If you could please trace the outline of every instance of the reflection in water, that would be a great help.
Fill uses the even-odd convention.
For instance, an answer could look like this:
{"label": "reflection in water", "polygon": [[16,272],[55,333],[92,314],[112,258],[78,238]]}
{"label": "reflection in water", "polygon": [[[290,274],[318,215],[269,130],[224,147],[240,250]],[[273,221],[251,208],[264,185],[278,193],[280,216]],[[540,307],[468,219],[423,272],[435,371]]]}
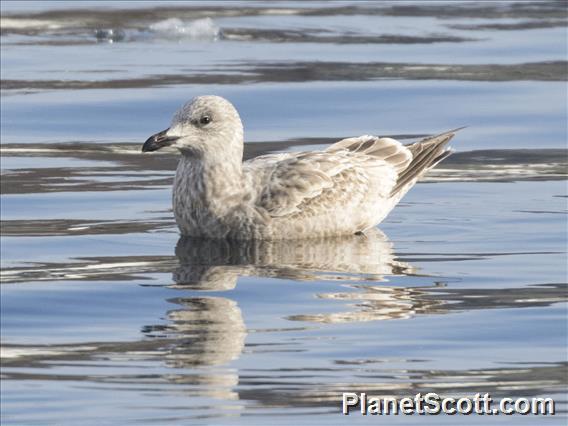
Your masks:
{"label": "reflection in water", "polygon": [[372,282],[386,281],[385,277],[400,275],[418,277],[416,269],[408,263],[396,260],[392,244],[381,230],[375,229],[363,236],[357,236],[295,241],[239,241],[207,240],[181,237],[175,250],[180,266],[173,272],[174,288],[187,290],[226,291],[235,288],[238,278],[244,276],[259,276],[289,279],[299,281],[332,280],[343,281],[342,286],[346,291],[316,294],[320,300],[343,301],[348,302],[349,311],[334,313],[295,314],[287,316],[288,320],[318,323],[341,323],[401,319],[408,319],[418,315],[446,314],[452,312],[485,309],[546,306],[567,300],[566,285],[558,283],[541,284],[513,289],[480,289],[452,288],[438,282],[431,285],[396,287]]}
{"label": "reflection in water", "polygon": [[[515,364],[508,368],[465,369],[395,369],[380,365],[386,360],[363,359],[354,362],[350,361],[336,360],[337,367],[328,369],[309,369],[301,368],[285,371],[292,377],[283,384],[275,380],[269,389],[255,389],[253,378],[241,378],[240,384],[244,389],[239,392],[240,398],[248,401],[253,400],[260,405],[268,407],[278,404],[291,407],[329,407],[334,410],[340,405],[342,392],[366,393],[375,396],[402,398],[422,393],[434,392],[443,397],[472,396],[481,391],[490,393],[493,398],[514,397],[542,397],[556,394],[556,401],[559,407],[565,403],[563,395],[567,383],[566,370],[568,366],[566,362]],[[322,370],[330,376],[327,381],[307,384],[294,376],[316,377],[322,375]],[[250,374],[276,377],[284,372],[275,368],[271,370],[253,369]],[[413,360],[396,360],[403,364],[412,365]],[[348,382],[337,380],[341,377],[349,377],[353,380]]]}
{"label": "reflection in water", "polygon": [[364,235],[321,239],[269,241],[232,241],[199,239],[183,237],[177,242],[176,253],[180,265],[172,277],[179,288],[220,291],[234,289],[238,276],[262,276],[306,281],[317,280],[359,280],[382,281],[385,275],[407,275],[416,272],[409,264],[395,260],[392,244],[379,229],[371,229]]}
{"label": "reflection in water", "polygon": [[[407,263],[395,260],[393,246],[384,233],[375,228],[363,235],[322,239],[287,241],[232,241],[199,239],[183,237],[178,241],[175,253],[181,264],[172,275],[177,287],[196,290],[225,291],[235,287],[239,276],[260,276],[291,279],[303,281],[322,280],[363,281],[384,281],[387,275],[412,275],[416,270]],[[324,323],[332,323],[410,318],[417,313],[434,312],[439,302],[419,300],[423,290],[412,288],[363,285],[349,285],[349,288],[359,291],[317,295],[322,299],[334,299],[349,300],[357,303],[354,312],[288,316],[290,320]]]}
{"label": "reflection in water", "polygon": [[353,292],[343,292],[318,294],[319,299],[349,301],[354,303],[352,311],[336,313],[317,314],[295,315],[288,317],[290,320],[323,323],[340,323],[412,318],[417,314],[432,314],[444,312],[441,301],[424,299],[425,288],[416,288],[394,287],[362,285],[350,285],[349,287],[359,291]]}
{"label": "reflection in water", "polygon": [[[177,298],[169,301],[178,305],[181,309],[174,309],[167,312],[166,318],[170,324],[144,327],[145,334],[153,337],[161,348],[162,358],[167,366],[181,372],[190,368],[209,366],[222,366],[238,358],[243,351],[247,334],[241,311],[235,301],[220,297],[197,297],[195,298]],[[198,387],[190,394],[226,400],[238,400],[238,395],[233,388],[238,385],[239,377],[234,369],[220,369],[201,374],[167,374],[167,381],[176,385]]]}
{"label": "reflection in water", "polygon": [[[559,392],[566,386],[565,364],[561,362],[519,365],[504,362],[503,369],[493,363],[482,369],[459,368],[435,369],[419,365],[433,360],[372,358],[364,355],[359,359],[337,356],[323,360],[319,366],[299,365],[285,355],[290,339],[284,338],[283,330],[274,328],[255,335],[255,342],[247,344],[246,316],[254,318],[255,312],[244,312],[230,296],[241,276],[257,276],[290,279],[297,281],[331,280],[339,282],[331,292],[316,294],[325,312],[303,313],[294,312],[298,307],[284,301],[285,318],[292,321],[322,324],[348,323],[354,333],[360,333],[355,323],[384,320],[408,319],[421,315],[438,315],[461,311],[548,306],[566,299],[566,284],[541,284],[510,289],[476,289],[445,286],[428,279],[428,285],[409,285],[408,281],[424,280],[411,265],[395,258],[392,243],[377,229],[367,235],[308,241],[261,241],[233,242],[182,238],[178,241],[175,259],[164,257],[155,264],[144,258],[115,259],[120,268],[98,268],[125,277],[135,276],[135,264],[142,264],[150,272],[168,272],[173,274],[172,289],[180,295],[167,300],[173,307],[164,314],[165,322],[142,327],[143,338],[137,341],[111,342],[85,342],[63,345],[24,345],[2,344],[3,377],[7,380],[52,381],[68,380],[116,387],[138,393],[142,386],[151,386],[154,391],[169,398],[182,395],[191,403],[199,404],[200,397],[231,401],[232,413],[271,407],[307,407],[336,409],[340,392],[351,391],[379,395],[405,396],[428,391],[450,396],[483,390],[491,392],[493,397],[516,395],[525,396]],[[319,338],[316,330],[306,337],[306,330],[298,326],[292,333],[293,340],[301,345],[298,350],[310,350],[310,341]],[[268,347],[283,363],[274,365],[256,361]],[[342,312],[328,312],[326,301],[343,301]],[[387,278],[406,275],[404,286],[386,285]],[[77,273],[77,266],[60,265],[56,269],[62,274]],[[246,351],[255,364],[233,364]],[[200,405],[198,409],[212,417],[224,415]],[[225,292],[227,297],[205,292]],[[62,367],[67,374],[57,374]],[[456,259],[449,255],[446,262]],[[156,374],[148,374],[148,367]]]}
{"label": "reflection in water", "polygon": [[168,365],[174,367],[180,367],[196,365],[220,365],[225,364],[239,357],[243,349],[246,335],[246,329],[241,311],[235,302],[227,298],[215,297],[204,298],[176,299],[172,301],[182,308],[172,310],[167,313],[167,318],[170,323],[165,326],[151,326],[146,328],[146,333],[162,339],[168,339],[170,343],[165,358]]}
{"label": "reflection in water", "polygon": [[470,289],[448,288],[439,283],[429,287],[394,287],[367,285],[347,285],[356,292],[340,292],[317,294],[318,298],[328,300],[343,300],[353,302],[351,311],[341,313],[294,315],[287,317],[291,320],[324,323],[340,323],[385,320],[392,319],[409,319],[417,315],[438,315],[461,311],[470,311],[482,309],[496,309],[547,306],[567,300],[566,284],[557,283],[547,284],[536,284],[530,287],[511,289]]}
{"label": "reflection in water", "polygon": [[[209,291],[226,291],[235,288],[239,276],[261,276],[302,280],[317,280],[326,279],[383,281],[385,275],[408,274],[415,272],[407,263],[395,261],[392,249],[392,244],[381,231],[375,229],[365,235],[346,237],[297,241],[236,241],[201,239],[181,237],[176,247],[176,253],[179,263],[173,274],[174,288],[186,290]],[[246,333],[246,328],[241,311],[236,302],[226,297],[199,297],[169,299],[180,307],[167,312],[168,324],[144,327],[145,334],[154,338],[170,340],[165,357],[167,364],[173,367],[225,364],[239,357],[244,348]],[[388,316],[388,303],[385,299],[385,318],[402,317],[394,308]],[[374,319],[383,319],[376,315]]]}

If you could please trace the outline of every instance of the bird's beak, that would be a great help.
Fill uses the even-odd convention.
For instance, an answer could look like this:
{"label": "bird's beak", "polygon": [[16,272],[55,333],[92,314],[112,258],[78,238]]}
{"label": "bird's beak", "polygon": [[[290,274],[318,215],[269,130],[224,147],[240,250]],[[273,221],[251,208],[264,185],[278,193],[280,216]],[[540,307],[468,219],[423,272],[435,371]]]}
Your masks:
{"label": "bird's beak", "polygon": [[170,146],[170,145],[174,144],[179,137],[173,136],[168,136],[167,133],[169,129],[167,129],[153,135],[145,141],[142,148],[142,152],[149,152],[158,150],[166,146]]}

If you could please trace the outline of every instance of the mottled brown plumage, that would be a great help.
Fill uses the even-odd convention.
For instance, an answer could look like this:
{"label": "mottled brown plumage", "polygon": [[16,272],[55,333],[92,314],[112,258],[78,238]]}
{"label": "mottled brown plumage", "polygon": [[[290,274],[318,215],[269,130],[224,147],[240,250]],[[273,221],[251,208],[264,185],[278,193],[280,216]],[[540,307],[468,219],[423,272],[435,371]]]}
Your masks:
{"label": "mottled brown plumage", "polygon": [[215,96],[201,96],[183,106],[175,115],[170,128],[151,137],[143,147],[143,151],[152,151],[166,145],[175,145],[182,154],[175,177],[173,193],[174,214],[182,234],[188,236],[239,239],[270,239],[317,238],[362,232],[380,223],[404,195],[425,172],[449,155],[446,145],[454,135],[452,131],[406,146],[393,139],[368,136],[344,139],[320,151],[273,154],[258,157],[243,163],[243,127],[238,113],[227,100]]}

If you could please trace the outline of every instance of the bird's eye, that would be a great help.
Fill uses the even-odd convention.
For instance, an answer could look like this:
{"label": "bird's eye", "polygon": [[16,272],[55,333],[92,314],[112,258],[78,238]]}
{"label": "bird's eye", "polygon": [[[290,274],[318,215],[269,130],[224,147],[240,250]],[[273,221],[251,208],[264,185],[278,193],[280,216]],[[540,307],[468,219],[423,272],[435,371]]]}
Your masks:
{"label": "bird's eye", "polygon": [[200,122],[203,125],[209,124],[212,121],[210,116],[209,116],[206,115],[201,117]]}

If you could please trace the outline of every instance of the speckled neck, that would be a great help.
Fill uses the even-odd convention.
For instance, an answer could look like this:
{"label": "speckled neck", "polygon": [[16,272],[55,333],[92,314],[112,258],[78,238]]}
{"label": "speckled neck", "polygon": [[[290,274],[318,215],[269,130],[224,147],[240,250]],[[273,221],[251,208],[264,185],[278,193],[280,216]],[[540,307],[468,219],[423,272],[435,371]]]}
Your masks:
{"label": "speckled neck", "polygon": [[185,187],[184,192],[188,191],[202,201],[204,205],[222,208],[231,200],[238,201],[238,195],[242,192],[243,184],[242,164],[241,160],[237,161],[219,161],[218,157],[205,155],[201,156],[182,154],[176,173],[176,184]]}

